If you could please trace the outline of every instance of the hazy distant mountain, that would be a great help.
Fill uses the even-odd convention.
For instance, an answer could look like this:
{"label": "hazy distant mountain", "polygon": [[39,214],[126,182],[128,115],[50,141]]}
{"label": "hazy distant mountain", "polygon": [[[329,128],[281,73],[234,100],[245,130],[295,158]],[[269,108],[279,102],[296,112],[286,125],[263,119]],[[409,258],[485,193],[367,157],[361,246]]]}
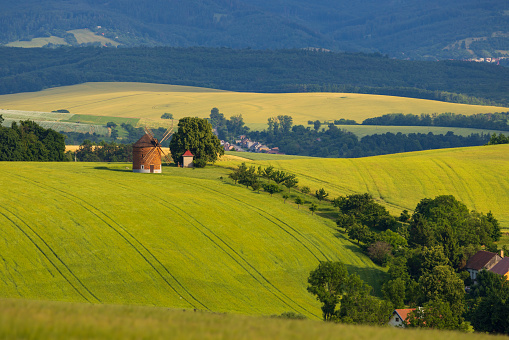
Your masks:
{"label": "hazy distant mountain", "polygon": [[55,36],[70,44],[79,44],[74,35],[67,33],[69,30],[87,28],[99,34],[128,46],[142,45],[201,46],[266,49],[315,47],[334,50],[378,52],[401,58],[463,58],[475,56],[496,56],[509,55],[509,2],[498,0],[356,0],[314,0],[119,0],[2,0],[0,4],[0,43],[5,44],[18,40]]}

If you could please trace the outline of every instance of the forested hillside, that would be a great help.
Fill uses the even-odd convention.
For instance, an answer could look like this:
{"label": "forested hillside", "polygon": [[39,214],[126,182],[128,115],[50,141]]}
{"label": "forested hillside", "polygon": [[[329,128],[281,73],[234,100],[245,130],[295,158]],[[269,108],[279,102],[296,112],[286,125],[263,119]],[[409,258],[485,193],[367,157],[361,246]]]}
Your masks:
{"label": "forested hillside", "polygon": [[495,0],[452,0],[447,2],[436,0],[423,2],[418,0],[396,1],[365,0],[360,2],[323,0],[310,2],[302,0],[190,0],[186,1],[168,0],[135,1],[131,0],[48,0],[43,2],[34,0],[2,1],[0,5],[0,43],[4,44],[18,40],[29,40],[33,38],[55,36],[66,40],[60,43],[78,45],[70,30],[87,28],[127,46],[147,45],[228,47],[233,48],[305,48],[310,47],[349,51],[379,52],[400,58],[428,59],[447,58],[464,58],[506,55],[509,48],[509,21],[507,17],[509,3]]}
{"label": "forested hillside", "polygon": [[89,82],[121,81],[132,82],[145,82],[196,86],[236,91],[259,92],[346,92],[380,94],[474,104],[490,104],[509,105],[509,68],[494,65],[454,61],[429,62],[423,61],[406,61],[390,59],[379,54],[341,53],[295,50],[240,50],[208,48],[179,48],[160,47],[151,49],[143,48],[117,49],[83,48],[34,49],[0,48],[0,94],[37,91],[45,88]]}

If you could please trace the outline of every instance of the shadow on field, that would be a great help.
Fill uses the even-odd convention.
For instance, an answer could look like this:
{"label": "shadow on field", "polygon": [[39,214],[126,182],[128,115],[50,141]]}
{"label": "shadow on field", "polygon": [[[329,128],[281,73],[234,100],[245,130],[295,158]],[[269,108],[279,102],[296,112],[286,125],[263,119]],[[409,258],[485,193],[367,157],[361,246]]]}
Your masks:
{"label": "shadow on field", "polygon": [[380,269],[371,267],[371,268],[364,267],[360,267],[349,264],[345,264],[347,268],[349,274],[355,273],[360,276],[361,279],[372,287],[376,296],[381,296],[381,284],[385,279],[389,275]]}
{"label": "shadow on field", "polygon": [[125,169],[115,168],[111,168],[104,166],[100,166],[98,167],[94,167],[94,169],[99,170],[104,170],[120,172],[132,172],[132,169],[130,168]]}

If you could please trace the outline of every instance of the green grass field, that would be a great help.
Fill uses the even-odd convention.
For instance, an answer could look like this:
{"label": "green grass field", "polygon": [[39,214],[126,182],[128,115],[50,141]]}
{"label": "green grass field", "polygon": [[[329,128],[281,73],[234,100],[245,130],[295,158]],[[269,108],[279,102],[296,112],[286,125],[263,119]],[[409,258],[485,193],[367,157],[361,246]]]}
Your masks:
{"label": "green grass field", "polygon": [[309,120],[353,119],[360,123],[367,118],[390,113],[410,113],[414,114],[451,112],[459,114],[468,114],[498,112],[505,112],[508,108],[449,103],[419,99],[374,95],[334,93],[291,93],[279,94],[241,93],[193,87],[138,83],[87,83],[85,84],[54,88],[38,92],[13,94],[0,96],[0,108],[33,111],[51,111],[59,109],[66,109],[75,114],[137,118],[158,121],[163,113],[172,113],[176,120],[186,116],[209,117],[211,108],[216,107],[228,118],[236,114],[242,114],[247,125],[255,129],[266,128],[267,118],[279,115],[289,115],[293,117],[294,123],[306,125]]}
{"label": "green grass field", "polygon": [[210,167],[200,170],[165,167],[162,175],[132,174],[130,164],[78,163],[24,163],[2,162],[0,166],[1,175],[0,184],[0,246],[1,251],[0,272],[0,297],[117,304],[149,305],[251,314],[279,314],[286,311],[293,311],[317,319],[321,316],[318,302],[306,290],[308,273],[317,266],[320,260],[341,260],[377,289],[384,272],[376,266],[354,245],[336,232],[334,222],[316,215],[263,193],[256,193],[218,178],[227,176],[228,171],[221,167]]}
{"label": "green grass field", "polygon": [[323,186],[330,194],[331,198],[347,194],[368,192],[396,214],[405,209],[412,211],[420,200],[427,197],[432,198],[438,195],[453,195],[472,209],[485,213],[492,211],[505,229],[509,229],[509,145],[488,146],[435,150],[353,159],[343,159],[305,158],[285,160],[284,156],[243,153],[229,153],[241,157],[252,158],[252,164],[265,166],[270,165],[295,173],[300,179],[299,185],[309,186],[313,192]]}
{"label": "green grass field", "polygon": [[508,135],[508,131],[493,130],[449,127],[425,126],[381,126],[359,125],[337,125],[338,128],[351,132],[361,138],[368,135],[391,133],[396,134],[400,132],[404,134],[415,133],[420,133],[427,134],[430,132],[436,135],[441,134],[445,135],[448,131],[452,131],[455,135],[466,136],[473,134],[486,134],[491,135],[494,133]]}
{"label": "green grass field", "polygon": [[404,330],[385,327],[375,327],[344,325],[310,320],[284,320],[272,318],[208,313],[152,307],[98,305],[17,300],[0,300],[0,339],[51,339],[56,340],[79,339],[208,339],[238,340],[279,339],[283,340],[308,339],[384,340],[388,339],[401,340],[410,338],[416,340],[441,339],[454,340],[473,340],[504,339],[486,334],[469,334],[454,332],[423,330]]}

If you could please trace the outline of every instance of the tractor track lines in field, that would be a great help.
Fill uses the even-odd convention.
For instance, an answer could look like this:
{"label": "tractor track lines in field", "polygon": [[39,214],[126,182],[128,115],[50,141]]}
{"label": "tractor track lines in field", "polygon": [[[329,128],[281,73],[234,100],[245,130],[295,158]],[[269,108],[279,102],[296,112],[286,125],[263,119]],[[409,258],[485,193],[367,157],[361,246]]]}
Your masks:
{"label": "tractor track lines in field", "polygon": [[[21,218],[4,207],[0,207],[2,209],[10,214],[18,220],[29,229],[32,235],[33,236],[29,235],[29,232],[23,228],[5,213],[0,211],[0,215],[4,216],[14,226],[29,239],[29,240],[47,260],[57,271],[65,280],[85,301],[90,302],[89,298],[87,298],[86,293],[84,293],[77,288],[76,285],[71,282],[72,279],[63,273],[63,271],[55,262],[60,262],[63,266],[69,273],[71,277],[75,280],[82,286],[84,290],[98,302],[100,301],[78,278],[60,258],[41,236],[36,232],[25,222]],[[33,239],[38,238],[55,258],[57,261],[50,259],[51,256],[47,254],[48,251],[42,250],[43,246],[39,244]]]}
{"label": "tractor track lines in field", "polygon": [[[181,289],[195,301],[206,309],[210,309],[208,307],[194,297],[158,259],[136,238],[122,226],[106,214],[94,206],[83,199],[73,194],[60,189],[54,188],[50,186],[20,175],[11,173],[10,175],[20,177],[43,189],[55,192],[58,192],[63,196],[74,203],[79,205],[90,213],[95,216],[115,232],[141,256],[144,260],[161,278],[171,289],[176,294],[183,299],[194,308],[198,307],[187,298],[174,287],[152,261],[150,261],[148,257],[152,257],[155,262],[172,278]],[[144,254],[134,243],[137,243],[148,255]],[[118,225],[118,228],[109,223],[106,219],[110,220],[114,224]],[[119,229],[123,231],[122,233]]]}
{"label": "tractor track lines in field", "polygon": [[[330,260],[322,251],[305,236],[297,230],[288,224],[277,217],[253,205],[243,201],[233,196],[226,194],[223,192],[206,187],[198,184],[194,184],[195,186],[199,186],[206,190],[212,191],[212,192],[220,194],[238,202],[245,205],[258,214],[263,218],[275,225],[293,238],[307,250],[314,257],[319,261],[321,261],[315,253],[306,245],[293,234],[282,226],[274,221],[275,220],[286,226],[294,232],[314,246],[318,252],[322,255],[325,260]],[[273,220],[263,214],[270,216]]]}
{"label": "tractor track lines in field", "polygon": [[[444,173],[449,179],[451,184],[452,183],[460,183],[463,188],[463,190],[455,190],[458,192],[464,192],[467,194],[468,198],[472,204],[476,200],[472,198],[476,196],[475,195],[470,188],[470,186],[466,185],[464,180],[462,180],[462,178],[457,172],[457,171],[448,164],[442,160],[440,161],[434,158],[430,160],[432,160]],[[453,180],[452,174],[453,175],[458,179],[457,181]],[[474,207],[475,209],[475,205],[474,203]]]}
{"label": "tractor track lines in field", "polygon": [[[221,243],[239,258],[259,276],[264,281],[277,292],[283,296],[301,309],[311,314],[317,316],[315,314],[299,304],[289,297],[272,283],[248,261],[242,256],[231,246],[209,228],[199,221],[194,217],[179,207],[161,198],[159,198],[167,208],[171,210],[182,218],[189,221],[188,222],[192,225],[201,233],[232,259],[235,262],[249,274],[254,280],[258,282],[277,298],[290,308],[295,309],[289,303],[272,291],[244,265],[217,242]],[[196,226],[195,223],[196,223],[213,235],[218,241],[215,241],[212,237]],[[195,222],[194,224],[185,217],[186,215]],[[180,213],[174,210],[177,209],[182,212]],[[181,215],[185,213],[185,216]]]}
{"label": "tractor track lines in field", "polygon": [[132,94],[115,97],[112,97],[107,99],[99,100],[92,102],[86,102],[88,103],[73,106],[69,106],[70,109],[78,108],[84,106],[90,106],[88,105],[100,103],[113,101],[119,99],[124,99],[128,97],[132,97],[137,96],[144,95],[144,93],[139,93],[137,94]]}
{"label": "tractor track lines in field", "polygon": [[[256,281],[279,300],[290,308],[295,309],[296,307],[291,306],[288,301],[289,301],[299,308],[314,316],[318,316],[295,301],[288,296],[278,288],[231,246],[209,228],[199,221],[193,216],[179,207],[159,196],[142,194],[149,199],[154,200],[161,205],[172,211],[191,225],[199,232],[228,256]],[[120,183],[116,182],[116,185],[128,190],[131,189]],[[278,293],[284,297],[279,296]],[[252,271],[257,274],[256,276]],[[269,287],[272,287],[272,291]],[[220,243],[224,245],[223,247]]]}

